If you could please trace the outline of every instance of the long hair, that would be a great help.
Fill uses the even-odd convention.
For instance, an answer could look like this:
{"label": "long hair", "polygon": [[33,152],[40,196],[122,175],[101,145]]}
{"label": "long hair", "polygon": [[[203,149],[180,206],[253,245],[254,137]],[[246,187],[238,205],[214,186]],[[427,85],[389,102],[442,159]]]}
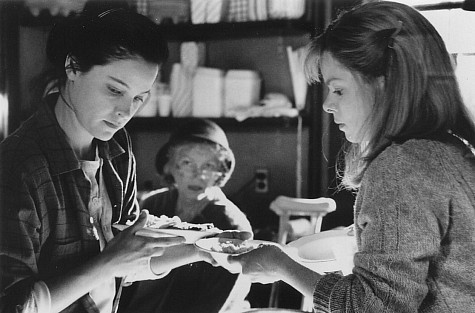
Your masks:
{"label": "long hair", "polygon": [[441,133],[451,132],[465,139],[471,144],[475,144],[475,126],[463,102],[455,75],[453,62],[440,35],[429,21],[416,10],[404,4],[383,1],[363,4],[341,15],[320,35],[312,39],[308,47],[305,63],[305,70],[309,81],[320,81],[320,61],[323,53],[328,53],[353,73],[374,86],[377,79],[384,77],[384,88],[375,87],[375,99],[371,115],[366,128],[371,130],[368,142],[348,145],[343,152],[345,160],[345,168],[343,174],[343,183],[345,187],[353,189],[358,187],[368,165],[388,146],[393,142],[403,142],[412,138],[438,138]]}

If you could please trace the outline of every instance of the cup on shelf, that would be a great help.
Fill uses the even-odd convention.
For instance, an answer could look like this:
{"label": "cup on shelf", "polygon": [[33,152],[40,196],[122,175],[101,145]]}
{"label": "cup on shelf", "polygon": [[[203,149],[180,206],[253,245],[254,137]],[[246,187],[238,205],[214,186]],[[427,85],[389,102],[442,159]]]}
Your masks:
{"label": "cup on shelf", "polygon": [[161,117],[166,117],[170,116],[171,108],[171,95],[169,94],[159,94],[158,96],[157,94],[158,110],[158,115]]}
{"label": "cup on shelf", "polygon": [[192,115],[196,117],[210,117],[217,118],[222,116],[223,107],[224,75],[225,71],[218,68],[198,67],[193,79],[192,94]]}

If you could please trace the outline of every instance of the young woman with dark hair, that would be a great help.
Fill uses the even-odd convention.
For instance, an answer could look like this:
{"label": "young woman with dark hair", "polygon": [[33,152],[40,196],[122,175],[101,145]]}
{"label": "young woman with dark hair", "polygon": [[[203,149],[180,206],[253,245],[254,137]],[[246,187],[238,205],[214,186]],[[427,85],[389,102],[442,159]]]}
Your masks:
{"label": "young woman with dark hair", "polygon": [[[143,16],[123,9],[112,9],[95,15],[83,14],[67,18],[52,28],[47,45],[47,57],[58,73],[40,103],[38,111],[0,144],[0,291],[0,312],[111,312],[117,287],[116,277],[137,277],[138,273],[150,278],[160,277],[157,265],[165,247],[183,242],[183,238],[148,238],[134,234],[146,224],[147,212],[140,214],[136,197],[135,159],[131,149],[130,137],[123,127],[146,102],[161,65],[167,59],[168,49],[157,25]],[[117,235],[112,231],[112,224],[135,220],[134,225]]]}

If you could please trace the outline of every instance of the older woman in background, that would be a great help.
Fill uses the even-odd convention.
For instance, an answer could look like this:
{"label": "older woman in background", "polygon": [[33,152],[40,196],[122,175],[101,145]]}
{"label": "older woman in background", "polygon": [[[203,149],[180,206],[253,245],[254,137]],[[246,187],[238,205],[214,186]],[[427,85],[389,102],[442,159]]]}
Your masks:
{"label": "older woman in background", "polygon": [[[223,230],[236,230],[252,233],[252,228],[244,213],[225,196],[221,189],[231,176],[235,165],[235,159],[224,132],[215,122],[197,118],[189,120],[178,127],[171,135],[169,141],[158,151],[155,164],[158,173],[167,186],[149,193],[141,200],[141,208],[155,215],[178,216],[183,221],[193,223],[211,223]],[[208,253],[199,251],[192,245],[182,245],[176,249],[168,250],[171,255],[190,255],[187,259],[182,258],[182,266],[175,269],[160,280],[138,282],[127,288],[124,293],[124,302],[120,309],[121,313],[129,312],[198,313],[222,312],[239,308],[245,305],[244,301],[250,287],[250,282],[237,274],[231,274],[224,269],[201,261],[213,262]]]}

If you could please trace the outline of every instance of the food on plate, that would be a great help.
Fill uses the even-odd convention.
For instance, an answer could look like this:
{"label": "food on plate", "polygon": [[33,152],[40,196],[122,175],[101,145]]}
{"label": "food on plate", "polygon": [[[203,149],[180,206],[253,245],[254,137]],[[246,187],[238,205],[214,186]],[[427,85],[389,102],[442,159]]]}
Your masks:
{"label": "food on plate", "polygon": [[213,223],[208,223],[198,224],[180,221],[182,220],[177,216],[169,217],[165,215],[161,215],[160,217],[150,214],[149,215],[145,226],[146,228],[161,229],[176,229],[183,230],[206,231],[219,231],[219,229],[215,227]]}
{"label": "food on plate", "polygon": [[227,240],[223,240],[218,242],[210,248],[211,250],[215,252],[219,252],[229,254],[239,254],[247,252],[257,248],[257,245],[253,244],[250,243],[246,241]]}
{"label": "food on plate", "polygon": [[148,218],[145,227],[154,228],[166,228],[170,226],[181,222],[181,220],[178,216],[170,217],[169,217],[165,215],[161,215],[160,217],[150,214],[149,213]]}

